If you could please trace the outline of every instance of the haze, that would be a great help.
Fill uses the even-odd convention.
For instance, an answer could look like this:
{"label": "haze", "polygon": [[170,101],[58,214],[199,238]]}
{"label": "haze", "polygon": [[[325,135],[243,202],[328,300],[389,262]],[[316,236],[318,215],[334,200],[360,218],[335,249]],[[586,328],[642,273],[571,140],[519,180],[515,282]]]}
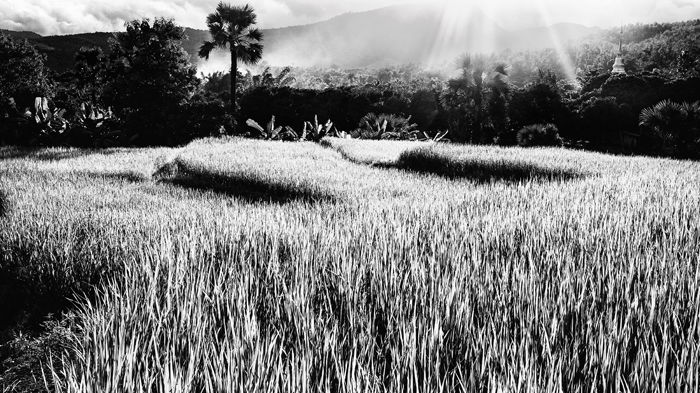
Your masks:
{"label": "haze", "polygon": [[[121,30],[125,21],[137,18],[161,16],[174,18],[181,25],[203,29],[205,16],[216,6],[217,0],[126,0],[122,1],[104,0],[0,0],[0,28],[14,30],[29,30],[45,35]],[[538,26],[564,22],[570,22],[593,26],[608,27],[623,23],[675,21],[700,18],[700,2],[692,0],[589,0],[585,1],[565,0],[481,0],[470,1],[448,0],[448,6],[458,10],[467,9],[471,6],[479,6],[483,11],[504,28],[508,29]],[[416,1],[376,0],[248,0],[258,13],[261,27],[270,28],[312,23],[330,18],[343,13],[361,11]],[[423,3],[434,3],[436,0],[417,0]]]}

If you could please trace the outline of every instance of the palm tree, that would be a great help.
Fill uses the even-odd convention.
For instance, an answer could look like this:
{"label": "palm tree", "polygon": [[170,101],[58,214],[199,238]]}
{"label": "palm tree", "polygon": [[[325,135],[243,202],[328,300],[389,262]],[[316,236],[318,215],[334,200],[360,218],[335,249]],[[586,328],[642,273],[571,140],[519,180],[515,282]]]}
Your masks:
{"label": "palm tree", "polygon": [[231,55],[231,109],[234,119],[236,114],[236,93],[238,66],[238,61],[248,64],[255,64],[261,60],[263,48],[262,42],[263,36],[262,32],[253,26],[257,23],[257,16],[250,5],[241,6],[234,6],[220,2],[215,12],[207,16],[207,25],[212,37],[212,41],[205,41],[200,48],[199,57],[208,59],[212,51],[217,48],[229,48]]}
{"label": "palm tree", "polygon": [[692,103],[678,103],[668,100],[664,100],[652,107],[643,109],[640,114],[640,121],[639,125],[644,129],[651,131],[653,136],[661,140],[667,153],[673,153],[685,158],[691,157],[697,153],[697,148],[700,147],[700,113],[700,102]]}

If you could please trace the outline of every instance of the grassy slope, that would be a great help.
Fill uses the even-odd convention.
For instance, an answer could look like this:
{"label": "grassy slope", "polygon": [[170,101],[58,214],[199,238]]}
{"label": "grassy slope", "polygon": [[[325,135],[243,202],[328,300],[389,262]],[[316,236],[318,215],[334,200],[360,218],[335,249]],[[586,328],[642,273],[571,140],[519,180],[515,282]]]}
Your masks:
{"label": "grassy slope", "polygon": [[[553,166],[588,174],[583,178],[488,181],[450,174],[453,178],[411,173],[412,168],[384,169],[350,163],[335,151],[310,144],[290,144],[249,141],[200,141],[182,150],[38,151],[28,155],[0,149],[2,187],[7,193],[8,211],[0,230],[2,276],[20,280],[20,286],[58,297],[102,279],[100,294],[77,306],[78,330],[73,343],[79,356],[55,364],[56,375],[75,391],[273,390],[298,391],[329,388],[356,391],[437,390],[461,387],[550,390],[565,387],[646,390],[656,387],[697,389],[700,294],[698,264],[700,245],[700,165],[691,162],[617,157],[560,150],[502,150],[433,146],[423,153],[453,160],[478,155],[495,168],[504,162],[534,162],[547,169]],[[399,163],[402,156],[390,143],[331,141],[344,144],[344,155],[358,162]],[[170,160],[173,171],[158,183],[148,179],[159,163]]]}

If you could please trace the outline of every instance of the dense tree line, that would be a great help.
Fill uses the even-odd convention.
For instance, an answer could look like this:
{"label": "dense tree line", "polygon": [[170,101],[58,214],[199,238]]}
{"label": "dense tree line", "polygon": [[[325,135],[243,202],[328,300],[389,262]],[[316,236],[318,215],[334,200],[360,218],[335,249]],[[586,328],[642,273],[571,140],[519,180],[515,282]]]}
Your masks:
{"label": "dense tree line", "polygon": [[174,145],[184,143],[194,138],[220,132],[232,123],[223,102],[205,99],[195,68],[181,45],[185,31],[170,20],[160,18],[153,21],[145,20],[129,22],[124,32],[117,33],[111,42],[109,54],[97,48],[83,48],[76,54],[74,69],[60,75],[52,75],[44,66],[44,58],[25,41],[15,41],[3,35],[0,39],[0,55],[9,60],[1,62],[0,77],[14,82],[3,83],[2,97],[0,142],[31,145],[44,144],[65,144],[82,146],[135,145]]}
{"label": "dense tree line", "polygon": [[[96,48],[82,48],[76,55],[73,70],[57,76],[43,66],[43,58],[29,43],[0,36],[0,142],[18,144],[66,144],[82,146],[133,145],[178,145],[194,138],[224,133],[255,134],[245,123],[248,118],[264,124],[274,115],[278,124],[298,131],[313,119],[332,120],[335,132],[371,136],[362,120],[372,112],[410,128],[391,135],[415,135],[412,128],[434,134],[447,130],[451,141],[478,144],[565,145],[607,151],[696,157],[699,142],[694,102],[700,100],[700,54],[691,41],[699,37],[700,22],[636,26],[626,29],[626,56],[629,75],[611,75],[609,71],[616,52],[611,31],[603,33],[597,43],[587,42],[568,50],[573,64],[577,65],[578,81],[568,80],[555,51],[504,53],[487,56],[463,56],[451,70],[427,71],[413,65],[372,70],[265,68],[258,74],[236,68],[233,80],[230,73],[216,73],[200,79],[181,45],[185,31],[168,19],[130,21],[123,32],[116,34],[106,53]],[[203,44],[200,54],[205,57],[216,46],[232,48],[232,63],[258,61],[262,49],[252,10],[224,8],[209,16],[214,40]],[[238,18],[245,23],[226,25],[222,18]],[[640,117],[646,109],[646,120]]]}

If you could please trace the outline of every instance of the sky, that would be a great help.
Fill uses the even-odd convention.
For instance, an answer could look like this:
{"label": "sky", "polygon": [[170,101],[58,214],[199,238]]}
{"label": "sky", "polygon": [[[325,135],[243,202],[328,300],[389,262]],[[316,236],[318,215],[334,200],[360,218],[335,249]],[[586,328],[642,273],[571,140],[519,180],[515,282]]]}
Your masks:
{"label": "sky", "polygon": [[[700,18],[700,0],[247,0],[257,12],[260,26],[264,28],[282,27],[321,21],[343,13],[362,11],[393,5],[412,2],[433,3],[437,1],[449,1],[458,8],[462,6],[477,5],[504,28],[512,29],[564,22],[580,23],[589,26],[609,27],[621,24],[675,21]],[[122,30],[125,21],[145,17],[163,16],[175,19],[178,24],[194,28],[205,28],[204,17],[216,7],[218,0],[0,0],[0,28],[14,30],[29,30],[45,35]]]}

